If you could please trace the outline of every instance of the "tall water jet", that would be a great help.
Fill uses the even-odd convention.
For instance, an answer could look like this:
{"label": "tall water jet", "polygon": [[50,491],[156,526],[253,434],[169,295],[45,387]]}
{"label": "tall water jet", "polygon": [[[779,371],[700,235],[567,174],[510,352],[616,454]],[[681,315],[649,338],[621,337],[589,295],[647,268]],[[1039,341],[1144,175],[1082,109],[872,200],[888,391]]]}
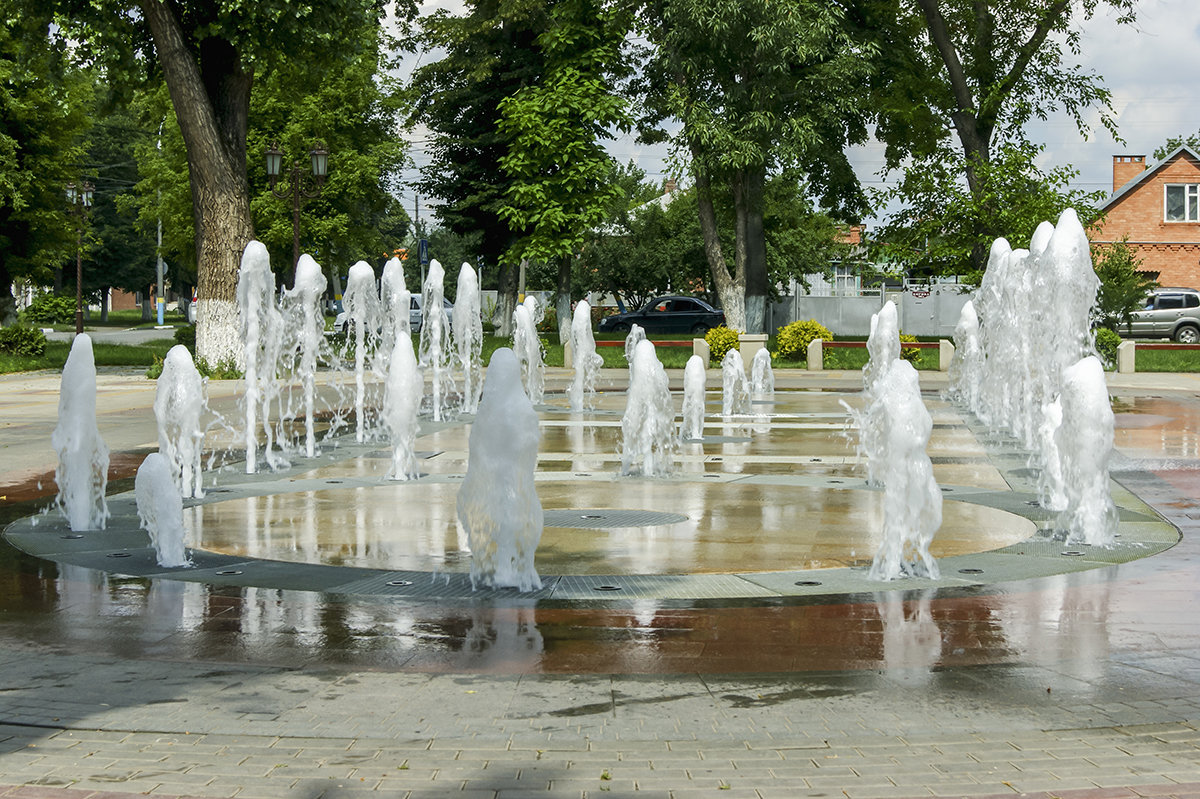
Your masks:
{"label": "tall water jet", "polygon": [[357,443],[362,443],[367,439],[366,425],[365,378],[366,360],[370,341],[374,339],[379,318],[379,300],[376,291],[374,269],[364,261],[359,261],[350,268],[347,280],[347,286],[343,296],[343,306],[351,323],[354,337],[355,367],[355,390],[356,438]]}
{"label": "tall water jet", "polygon": [[418,428],[418,418],[423,392],[423,381],[414,351],[411,336],[401,335],[395,339],[393,351],[389,359],[381,418],[382,424],[390,438],[393,452],[392,464],[387,477],[394,480],[409,480],[417,477],[415,450],[415,441]]}
{"label": "tall water jet", "polygon": [[58,488],[55,504],[67,519],[71,530],[78,531],[104,528],[109,514],[105,496],[110,451],[100,436],[96,419],[96,373],[91,338],[86,334],[77,334],[62,372],[57,425],[51,436],[52,445],[58,456],[55,478]]}
{"label": "tall water jet", "polygon": [[571,411],[578,412],[592,408],[594,404],[595,383],[604,359],[596,352],[596,346],[592,330],[591,308],[587,300],[580,300],[575,307],[572,318],[570,339],[572,356],[574,363],[574,376],[568,390],[568,395]]}
{"label": "tall water jet", "polygon": [[750,411],[750,401],[749,388],[744,363],[740,351],[735,348],[730,348],[722,359],[722,415],[727,417],[748,415]]}
{"label": "tall water jet", "polygon": [[921,398],[917,372],[908,362],[896,358],[887,369],[877,374],[876,390],[866,413],[880,418],[883,435],[876,471],[884,486],[883,540],[868,573],[871,579],[892,580],[903,576],[937,578],[941,573],[928,547],[942,520],[942,494],[932,474],[932,465],[926,451],[932,428],[932,420]]}
{"label": "tall water jet", "polygon": [[157,425],[159,449],[170,469],[177,491],[181,497],[202,497],[202,454],[203,430],[201,426],[201,417],[205,403],[202,378],[195,366],[190,351],[183,345],[176,345],[167,353],[156,387],[154,409]]}
{"label": "tall water jet", "polygon": [[186,529],[183,522],[182,497],[174,480],[173,469],[165,457],[159,453],[150,453],[138,468],[135,479],[135,496],[138,516],[142,527],[148,532],[158,565],[167,568],[178,568],[192,565],[187,553]]}
{"label": "tall water jet", "polygon": [[968,300],[963,306],[954,333],[955,352],[949,369],[949,394],[951,398],[964,403],[968,408],[975,409],[978,405],[985,364],[980,338],[980,330],[979,321],[973,301]]}
{"label": "tall water jet", "polygon": [[380,348],[382,371],[387,372],[387,361],[394,349],[397,338],[402,335],[411,336],[411,323],[410,319],[411,295],[406,286],[403,271],[402,261],[394,256],[385,263],[380,282],[380,300],[382,320],[382,327],[380,335]]}
{"label": "tall water jet", "polygon": [[269,421],[270,406],[278,390],[276,371],[282,344],[282,315],[275,302],[275,283],[266,246],[252,239],[244,249],[238,276],[237,292],[245,366],[245,420],[246,474],[252,474],[257,470],[258,429],[260,422],[266,435],[264,452],[268,465],[274,468],[284,461],[273,452],[274,430]]}
{"label": "tall water jet", "polygon": [[752,362],[750,388],[752,395],[766,397],[773,395],[775,382],[771,362],[770,352],[764,347],[756,352]]}
{"label": "tall water jet", "polygon": [[624,343],[624,352],[629,370],[630,386],[632,386],[634,371],[634,362],[638,344],[647,339],[644,329],[636,323],[631,326]]}
{"label": "tall water jet", "polygon": [[473,586],[515,587],[522,591],[538,589],[542,584],[534,565],[535,552],[543,530],[544,516],[534,483],[539,437],[537,415],[522,385],[520,364],[513,350],[502,348],[493,353],[486,375],[481,402],[469,437],[468,468],[457,498],[457,518],[466,535],[471,552],[471,580]]}
{"label": "tall water jet", "polygon": [[674,427],[674,414],[667,375],[657,356],[654,344],[646,339],[638,343],[633,362],[633,376],[627,396],[626,408],[622,419],[621,474],[653,477],[669,475],[673,471],[677,440]]}
{"label": "tall water jet", "polygon": [[1060,454],[1066,505],[1057,522],[1058,528],[1066,531],[1068,541],[1108,547],[1115,541],[1118,517],[1109,489],[1109,474],[1108,463],[1114,440],[1114,417],[1109,398],[1102,364],[1096,356],[1087,356],[1064,371],[1061,396],[1062,420],[1054,437]]}
{"label": "tall water jet", "polygon": [[324,317],[321,311],[321,301],[327,287],[328,282],[319,264],[307,253],[301,255],[297,263],[294,287],[284,292],[284,302],[291,312],[291,334],[295,336],[295,345],[298,349],[297,374],[301,382],[305,420],[305,453],[310,458],[315,456],[315,380],[320,349],[324,339]]}
{"label": "tall water jet", "polygon": [[867,484],[880,485],[883,481],[882,466],[887,445],[887,426],[889,419],[878,403],[885,379],[896,363],[900,362],[900,345],[896,306],[890,300],[871,318],[870,331],[867,346],[869,356],[867,364],[863,368],[863,408],[851,411],[851,417],[860,429],[856,453],[867,463]]}
{"label": "tall water jet", "polygon": [[433,421],[441,421],[453,386],[449,370],[449,364],[452,351],[450,325],[444,306],[444,271],[438,260],[431,260],[422,290],[422,323],[420,337],[420,364],[431,373],[432,415]]}
{"label": "tall water jet", "polygon": [[453,337],[459,365],[463,372],[462,407],[463,412],[472,414],[477,410],[482,392],[482,345],[483,333],[480,289],[476,273],[469,263],[463,262],[459,273],[453,322]]}
{"label": "tall water jet", "polygon": [[513,350],[519,362],[526,394],[534,405],[542,404],[544,396],[544,365],[540,340],[537,334],[534,320],[527,303],[516,306],[513,316]]}
{"label": "tall water jet", "polygon": [[705,414],[706,364],[700,355],[692,355],[686,363],[684,373],[684,393],[682,407],[682,416],[680,436],[684,442],[702,440]]}
{"label": "tall water jet", "polygon": [[871,317],[869,335],[867,343],[868,363],[863,367],[864,390],[868,397],[873,397],[876,392],[875,385],[884,373],[889,370],[892,363],[901,356],[896,304],[889,300]]}

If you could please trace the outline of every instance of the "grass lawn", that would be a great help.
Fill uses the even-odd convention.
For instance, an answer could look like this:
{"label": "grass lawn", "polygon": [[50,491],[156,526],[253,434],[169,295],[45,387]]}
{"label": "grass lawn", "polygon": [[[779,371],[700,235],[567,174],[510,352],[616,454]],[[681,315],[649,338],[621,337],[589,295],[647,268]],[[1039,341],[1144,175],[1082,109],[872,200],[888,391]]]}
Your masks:
{"label": "grass lawn", "polygon": [[[143,328],[152,328],[157,326],[157,317],[154,313],[149,321],[143,321],[140,309],[110,311],[107,321],[101,322],[99,312],[92,312],[90,316],[84,319],[84,325],[85,333],[89,328],[120,329]],[[183,314],[177,311],[167,311],[164,315],[164,325],[182,325],[188,323]],[[75,330],[74,321],[64,324],[37,324],[33,326],[50,328],[58,331],[69,332]]]}
{"label": "grass lawn", "polygon": [[[93,342],[93,350],[96,366],[121,366],[150,367],[158,360],[162,360],[175,342],[170,339],[139,345],[126,345],[108,344]],[[47,342],[44,354],[39,358],[24,357],[0,353],[0,373],[8,373],[48,369],[61,370],[70,351],[70,342]]]}
{"label": "grass lawn", "polygon": [[1151,350],[1139,348],[1135,350],[1135,371],[1140,372],[1167,372],[1188,373],[1200,372],[1200,350]]}

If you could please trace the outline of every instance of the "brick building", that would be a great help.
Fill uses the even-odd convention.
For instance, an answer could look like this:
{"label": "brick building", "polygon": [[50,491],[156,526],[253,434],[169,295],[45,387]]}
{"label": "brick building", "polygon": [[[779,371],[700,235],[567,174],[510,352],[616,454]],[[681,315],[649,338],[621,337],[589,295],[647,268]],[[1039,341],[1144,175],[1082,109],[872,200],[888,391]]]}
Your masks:
{"label": "brick building", "polygon": [[1126,237],[1141,262],[1141,270],[1155,275],[1162,286],[1200,287],[1200,157],[1187,146],[1180,146],[1153,167],[1148,167],[1145,155],[1113,156],[1113,194],[1099,207],[1107,216],[1092,237],[1093,244],[1108,244]]}

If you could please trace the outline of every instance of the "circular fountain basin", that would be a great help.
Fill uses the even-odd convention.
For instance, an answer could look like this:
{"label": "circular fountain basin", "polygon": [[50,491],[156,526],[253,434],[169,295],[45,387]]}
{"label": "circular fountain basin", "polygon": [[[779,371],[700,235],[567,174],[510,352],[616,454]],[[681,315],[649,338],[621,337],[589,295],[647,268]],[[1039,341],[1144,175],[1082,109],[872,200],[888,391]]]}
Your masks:
{"label": "circular fountain basin", "polygon": [[[846,567],[868,563],[881,542],[883,493],[824,485],[807,486],[676,480],[638,481],[606,480],[540,480],[537,489],[547,515],[535,565],[542,574],[682,574],[756,572]],[[216,502],[186,509],[184,518],[203,548],[237,556],[395,570],[468,572],[470,556],[455,526],[456,482],[422,482],[345,486]],[[930,549],[936,558],[998,549],[1029,538],[1037,529],[1032,521],[1007,512],[971,503],[946,500],[942,525]]]}

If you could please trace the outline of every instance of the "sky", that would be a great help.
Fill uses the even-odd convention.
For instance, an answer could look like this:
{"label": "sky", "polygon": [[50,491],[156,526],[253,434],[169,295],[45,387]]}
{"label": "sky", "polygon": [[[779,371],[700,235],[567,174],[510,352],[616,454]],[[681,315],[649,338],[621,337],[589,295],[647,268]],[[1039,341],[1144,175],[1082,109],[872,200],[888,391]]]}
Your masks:
{"label": "sky", "polygon": [[[1045,170],[1068,164],[1080,172],[1071,187],[1087,191],[1112,190],[1112,155],[1151,155],[1168,137],[1189,135],[1200,131],[1200,2],[1196,0],[1137,0],[1138,20],[1134,26],[1117,26],[1114,13],[1102,7],[1093,19],[1081,25],[1082,39],[1078,62],[1084,69],[1098,72],[1113,95],[1113,108],[1122,144],[1097,123],[1098,114],[1092,113],[1092,130],[1086,139],[1067,115],[1055,115],[1044,121],[1034,121],[1026,128],[1030,139],[1046,146],[1041,166]],[[631,136],[623,136],[609,144],[609,150],[619,161],[635,160],[650,178],[661,182],[674,171],[668,163],[666,147],[638,145]],[[875,143],[851,149],[851,159],[862,182],[870,188],[885,185],[878,172],[882,164],[882,145]],[[414,132],[412,157],[417,165],[425,163],[422,130]],[[422,5],[422,14],[439,7],[462,7],[454,0],[440,0]],[[406,77],[418,59],[429,60],[430,54],[408,58],[401,68]],[[413,190],[406,185],[403,200],[410,213],[413,207]],[[428,206],[422,198],[420,216],[427,219]],[[406,182],[416,176],[413,169],[405,173]],[[867,220],[870,228],[879,220]]]}

